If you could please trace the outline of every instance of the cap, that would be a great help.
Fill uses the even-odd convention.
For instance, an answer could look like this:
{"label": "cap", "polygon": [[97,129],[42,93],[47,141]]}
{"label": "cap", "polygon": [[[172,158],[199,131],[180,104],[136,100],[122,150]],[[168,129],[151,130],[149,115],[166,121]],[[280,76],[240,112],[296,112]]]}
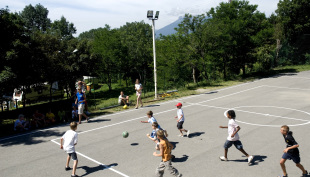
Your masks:
{"label": "cap", "polygon": [[178,103],[174,106],[178,106],[176,107],[181,106],[182,106],[182,103]]}

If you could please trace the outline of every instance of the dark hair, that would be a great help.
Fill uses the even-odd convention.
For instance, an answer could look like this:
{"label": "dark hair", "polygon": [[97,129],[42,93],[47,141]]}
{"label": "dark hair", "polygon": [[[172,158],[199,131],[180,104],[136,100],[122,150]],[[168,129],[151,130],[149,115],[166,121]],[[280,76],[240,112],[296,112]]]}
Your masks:
{"label": "dark hair", "polygon": [[148,111],[147,114],[148,115],[153,116],[153,112],[152,111]]}
{"label": "dark hair", "polygon": [[153,126],[156,128],[158,128],[158,123],[157,122],[153,122],[152,125]]}
{"label": "dark hair", "polygon": [[234,110],[230,110],[226,113],[228,113],[232,119],[235,119],[236,115]]}
{"label": "dark hair", "polygon": [[280,127],[283,128],[288,134],[289,130],[289,127],[287,125],[284,125]]}

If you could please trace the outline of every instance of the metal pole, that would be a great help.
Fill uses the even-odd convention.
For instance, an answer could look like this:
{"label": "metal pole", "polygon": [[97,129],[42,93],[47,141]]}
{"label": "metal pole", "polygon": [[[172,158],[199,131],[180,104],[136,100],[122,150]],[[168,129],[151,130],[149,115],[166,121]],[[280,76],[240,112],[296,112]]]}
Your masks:
{"label": "metal pole", "polygon": [[155,92],[155,98],[154,98],[156,101],[157,97],[157,75],[156,60],[156,56],[155,41],[155,19],[152,19],[152,25],[153,41],[153,48],[154,64],[154,76]]}

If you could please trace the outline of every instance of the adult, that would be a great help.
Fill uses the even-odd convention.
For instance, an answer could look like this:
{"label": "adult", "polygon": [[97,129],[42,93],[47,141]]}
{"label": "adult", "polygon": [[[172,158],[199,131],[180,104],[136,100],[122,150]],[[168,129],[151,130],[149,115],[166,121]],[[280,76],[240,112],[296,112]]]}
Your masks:
{"label": "adult", "polygon": [[29,126],[29,122],[24,120],[24,115],[22,114],[20,114],[14,124],[14,131],[19,131],[19,132],[21,131],[28,130]]}
{"label": "adult", "polygon": [[125,105],[129,106],[129,96],[125,95],[124,94],[122,90],[120,93],[120,95],[118,100],[118,104],[121,105]]}
{"label": "adult", "polygon": [[[86,90],[87,86],[85,82],[81,81],[78,81],[77,84],[77,88],[80,87],[82,91],[85,95],[86,98]],[[91,115],[90,114],[88,111],[88,105],[86,100],[85,102],[85,111],[87,115]]]}
{"label": "adult", "polygon": [[55,121],[55,117],[54,113],[51,112],[51,109],[49,109],[49,110],[46,114],[46,120],[45,121],[49,124],[57,122]]}
{"label": "adult", "polygon": [[136,79],[135,86],[136,93],[137,97],[137,103],[135,109],[138,109],[139,103],[139,102],[141,103],[141,107],[143,107],[143,104],[141,96],[143,87],[142,86],[142,85],[139,80],[140,79]]}
{"label": "adult", "polygon": [[83,116],[84,116],[88,122],[89,118],[85,115],[84,110],[86,98],[85,94],[83,93],[81,87],[78,87],[78,91],[76,95],[77,97],[75,103],[76,104],[78,104],[78,108],[79,120],[79,124],[81,124],[82,115]]}

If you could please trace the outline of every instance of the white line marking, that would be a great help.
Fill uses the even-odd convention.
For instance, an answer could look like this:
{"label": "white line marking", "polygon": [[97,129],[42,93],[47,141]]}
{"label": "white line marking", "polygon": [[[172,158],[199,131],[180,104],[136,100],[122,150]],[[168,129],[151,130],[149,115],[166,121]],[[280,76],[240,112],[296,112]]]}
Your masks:
{"label": "white line marking", "polygon": [[[110,127],[121,124],[128,122],[130,122],[136,120],[142,119],[146,117],[147,116],[140,116],[142,117],[135,118],[128,120],[112,124],[96,128],[80,132],[77,134],[82,134],[90,132],[97,130],[103,129],[109,127]],[[173,111],[177,109],[175,108],[172,109],[156,113],[156,115],[164,113],[171,111]],[[193,105],[185,105],[187,106],[183,106],[183,108],[188,107]],[[58,138],[56,138],[51,141],[57,140],[62,138],[60,137]]]}
{"label": "white line marking", "polygon": [[289,89],[296,90],[300,90],[309,91],[310,89],[306,89],[296,88],[284,87],[276,86],[264,85],[262,86],[269,87],[280,88]]}
{"label": "white line marking", "polygon": [[[89,157],[81,153],[76,151],[77,154],[91,161],[95,162],[95,163],[103,166],[104,168],[102,169],[108,169],[125,177],[129,177],[129,176],[112,168],[113,167],[110,167],[104,164]],[[60,147],[60,143],[57,142],[53,140],[51,140],[52,142],[59,145]]]}

